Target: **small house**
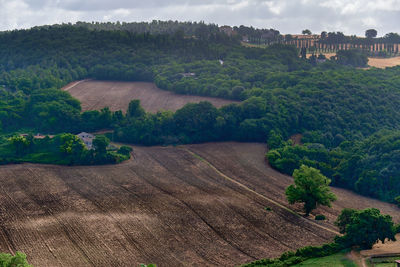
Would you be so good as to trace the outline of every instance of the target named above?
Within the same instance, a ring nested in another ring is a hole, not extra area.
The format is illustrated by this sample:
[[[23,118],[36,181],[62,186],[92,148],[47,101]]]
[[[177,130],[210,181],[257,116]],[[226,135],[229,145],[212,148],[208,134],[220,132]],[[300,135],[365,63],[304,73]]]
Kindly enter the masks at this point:
[[[232,27],[227,25],[219,27],[219,31],[224,33],[229,36],[235,35],[236,33]]]
[[[95,137],[94,135],[89,133],[83,132],[82,132],[77,135],[83,142],[87,148],[88,149],[92,149],[93,147],[93,140]]]

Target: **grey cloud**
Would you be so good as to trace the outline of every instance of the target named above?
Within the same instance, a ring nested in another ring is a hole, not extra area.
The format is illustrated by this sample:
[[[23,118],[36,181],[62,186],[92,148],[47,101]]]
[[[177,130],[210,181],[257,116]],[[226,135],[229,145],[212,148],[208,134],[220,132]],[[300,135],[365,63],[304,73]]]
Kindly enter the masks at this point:
[[[297,33],[308,27],[312,32],[330,31],[342,31],[348,34],[356,34],[361,35],[368,28],[376,28],[381,35],[391,31],[400,32],[400,0],[258,0],[173,0],[169,1],[161,0],[134,1],[124,0],[16,0],[10,1],[0,0],[0,29],[24,28],[37,25],[67,22],[75,22],[79,20],[90,21],[150,21],[154,19],[165,20],[202,21],[224,25],[250,25],[258,27],[279,29],[282,33]]]

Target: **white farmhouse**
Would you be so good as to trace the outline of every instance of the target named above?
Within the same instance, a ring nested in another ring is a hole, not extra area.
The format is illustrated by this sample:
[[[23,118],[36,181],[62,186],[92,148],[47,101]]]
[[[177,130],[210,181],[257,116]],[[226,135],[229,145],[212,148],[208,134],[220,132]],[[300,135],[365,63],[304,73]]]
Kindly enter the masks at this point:
[[[89,133],[83,132],[77,135],[83,142],[87,148],[88,150],[89,148],[89,150],[93,148],[93,140],[95,137],[94,135]]]

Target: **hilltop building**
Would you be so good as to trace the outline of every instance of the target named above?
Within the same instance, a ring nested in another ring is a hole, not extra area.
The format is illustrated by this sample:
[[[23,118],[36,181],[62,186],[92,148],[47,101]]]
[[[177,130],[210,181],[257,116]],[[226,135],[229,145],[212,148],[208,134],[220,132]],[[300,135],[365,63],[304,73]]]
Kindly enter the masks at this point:
[[[94,135],[89,133],[83,132],[82,132],[77,135],[83,142],[87,148],[88,149],[92,149],[93,147],[93,140],[95,137]]]
[[[229,36],[235,35],[236,34],[235,30],[230,26],[227,25],[219,27],[220,32],[222,32]]]

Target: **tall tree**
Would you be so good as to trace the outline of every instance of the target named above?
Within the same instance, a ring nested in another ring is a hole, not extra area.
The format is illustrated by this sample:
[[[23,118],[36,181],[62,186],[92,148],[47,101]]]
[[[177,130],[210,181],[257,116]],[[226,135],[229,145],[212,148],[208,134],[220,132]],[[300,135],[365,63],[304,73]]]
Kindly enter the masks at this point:
[[[391,216],[381,214],[379,210],[374,208],[371,208],[358,211],[357,210],[347,209],[343,210],[336,222],[340,229],[345,235],[343,239],[347,246],[359,246],[365,249],[370,249],[376,242],[380,241],[384,243],[386,239],[396,241],[395,237],[396,229]]]
[[[313,33],[308,29],[306,29],[302,31],[302,34],[310,35]]]
[[[145,115],[145,111],[144,110],[140,105],[140,100],[134,99],[136,100],[132,100],[129,104],[127,114],[128,117],[132,117],[134,118],[141,117]]]
[[[97,154],[106,154],[107,150],[107,146],[109,145],[109,139],[106,137],[102,135],[97,135],[93,141],[93,145]]]
[[[375,38],[377,35],[377,31],[374,29],[368,29],[367,31],[366,29],[365,36],[368,38]]]
[[[307,217],[310,213],[310,212],[316,208],[318,204],[321,205],[331,207],[331,202],[337,199],[335,195],[330,191],[329,185],[331,180],[321,174],[319,170],[305,165],[301,165],[299,169],[294,170],[293,176],[295,185],[290,185],[286,190],[286,195],[288,200],[291,205],[297,202],[304,203],[304,210]]]

